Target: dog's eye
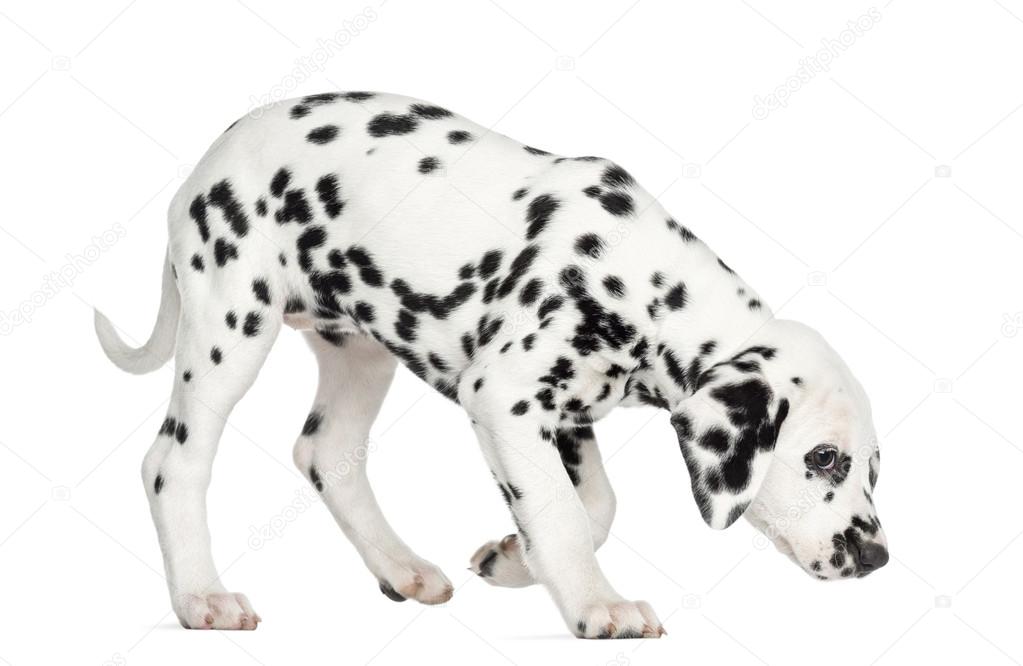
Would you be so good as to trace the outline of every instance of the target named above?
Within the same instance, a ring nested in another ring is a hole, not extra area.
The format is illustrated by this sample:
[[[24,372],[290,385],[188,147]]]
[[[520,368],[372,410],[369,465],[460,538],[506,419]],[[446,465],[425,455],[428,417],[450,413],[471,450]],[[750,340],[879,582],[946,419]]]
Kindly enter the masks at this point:
[[[834,447],[827,445],[823,445],[816,448],[812,453],[812,459],[814,466],[823,471],[829,471],[834,468],[837,458],[837,453]]]

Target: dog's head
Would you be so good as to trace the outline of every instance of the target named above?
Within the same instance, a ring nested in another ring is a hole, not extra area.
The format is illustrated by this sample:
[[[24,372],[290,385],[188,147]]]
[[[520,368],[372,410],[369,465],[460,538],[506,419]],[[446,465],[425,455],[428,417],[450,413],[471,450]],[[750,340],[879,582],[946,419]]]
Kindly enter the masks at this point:
[[[866,575],[888,562],[887,543],[876,515],[872,495],[879,470],[879,457],[868,398],[847,367],[819,334],[796,322],[772,320],[737,355],[701,373],[695,392],[674,408],[672,419],[690,476],[693,493],[703,519],[714,528],[725,528],[743,516],[810,575],[823,579]]]

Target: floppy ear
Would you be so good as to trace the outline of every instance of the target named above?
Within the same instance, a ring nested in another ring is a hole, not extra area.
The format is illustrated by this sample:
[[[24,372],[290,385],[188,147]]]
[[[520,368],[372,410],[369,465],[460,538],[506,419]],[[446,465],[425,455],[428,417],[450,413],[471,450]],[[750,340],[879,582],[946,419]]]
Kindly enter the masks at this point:
[[[726,528],[742,515],[758,492],[771,464],[778,433],[788,413],[789,403],[770,382],[761,368],[761,361],[749,355],[761,353],[752,347],[729,361],[712,367],[700,377],[698,390],[680,404],[671,417],[690,476],[693,494],[703,518],[714,529]],[[762,359],[769,363],[770,355]]]

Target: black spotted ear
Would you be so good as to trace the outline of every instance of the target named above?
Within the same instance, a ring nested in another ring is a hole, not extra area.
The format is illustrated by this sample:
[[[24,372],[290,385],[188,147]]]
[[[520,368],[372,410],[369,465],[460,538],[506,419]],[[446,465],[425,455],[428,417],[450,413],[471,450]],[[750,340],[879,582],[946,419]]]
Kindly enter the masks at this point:
[[[761,352],[753,348],[727,362],[714,366],[700,378],[700,388],[680,404],[671,418],[690,477],[693,494],[703,519],[714,529],[723,529],[732,524],[743,514],[757,494],[773,460],[773,452],[780,428],[788,413],[789,403],[771,384],[760,366],[761,361],[751,359]]]

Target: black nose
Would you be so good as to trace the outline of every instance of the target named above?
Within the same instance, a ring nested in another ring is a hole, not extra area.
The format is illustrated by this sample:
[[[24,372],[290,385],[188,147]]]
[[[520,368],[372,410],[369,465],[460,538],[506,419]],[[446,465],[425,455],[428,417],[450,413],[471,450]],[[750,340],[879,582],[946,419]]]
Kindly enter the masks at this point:
[[[858,563],[863,572],[871,572],[884,566],[889,560],[889,553],[885,547],[877,543],[869,542],[858,545]]]

